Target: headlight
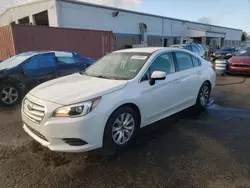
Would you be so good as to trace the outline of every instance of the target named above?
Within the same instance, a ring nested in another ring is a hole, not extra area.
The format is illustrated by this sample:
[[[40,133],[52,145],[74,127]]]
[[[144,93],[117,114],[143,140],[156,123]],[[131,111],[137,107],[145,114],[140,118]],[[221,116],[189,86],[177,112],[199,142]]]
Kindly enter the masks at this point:
[[[233,54],[231,53],[227,53],[226,56],[231,56]]]
[[[54,117],[76,117],[83,116],[89,113],[90,112],[97,106],[101,99],[101,97],[99,97],[94,99],[80,103],[70,105],[62,107],[59,108],[54,111],[53,116]]]

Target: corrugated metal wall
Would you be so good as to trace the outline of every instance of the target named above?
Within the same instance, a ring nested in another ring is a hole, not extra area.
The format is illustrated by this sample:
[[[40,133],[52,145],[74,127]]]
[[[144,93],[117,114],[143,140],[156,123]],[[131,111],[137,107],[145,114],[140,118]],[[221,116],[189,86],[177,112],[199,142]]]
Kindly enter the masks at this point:
[[[13,40],[11,28],[11,26],[2,26],[4,27],[0,27],[0,60],[4,60],[10,57],[11,56],[15,55],[15,52]]]
[[[75,29],[71,29],[51,27],[34,26],[26,25],[12,25],[12,30],[15,46],[15,50],[16,54],[23,52],[29,51],[40,50],[56,50],[71,51],[79,53],[80,55],[89,57],[95,59],[97,59],[110,52],[114,50],[114,39],[112,31],[99,31],[93,30]]]

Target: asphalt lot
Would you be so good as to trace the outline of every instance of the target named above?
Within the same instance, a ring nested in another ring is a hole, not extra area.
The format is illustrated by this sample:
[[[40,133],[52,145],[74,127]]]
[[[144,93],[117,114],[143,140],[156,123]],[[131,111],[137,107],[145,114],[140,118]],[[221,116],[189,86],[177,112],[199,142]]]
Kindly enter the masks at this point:
[[[157,187],[179,187],[184,188],[188,187],[229,188],[246,188],[250,186],[250,77],[245,80],[241,77],[219,77],[218,85],[213,93],[211,103],[205,112],[198,114],[191,109],[186,110],[176,115],[166,119],[142,130],[134,147],[123,153],[112,153],[108,155],[101,150],[76,154],[54,153],[32,141],[23,131],[20,116],[20,106],[13,109],[0,109],[0,188],[7,188],[18,187],[23,188],[41,187],[58,188],[68,187],[105,188]],[[239,83],[231,85],[224,85],[229,83]]]

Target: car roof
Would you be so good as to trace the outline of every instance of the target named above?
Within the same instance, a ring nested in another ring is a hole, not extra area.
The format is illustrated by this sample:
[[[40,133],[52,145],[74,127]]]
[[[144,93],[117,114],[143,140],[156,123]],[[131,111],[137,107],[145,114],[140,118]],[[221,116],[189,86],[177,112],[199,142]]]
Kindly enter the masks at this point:
[[[131,52],[146,53],[154,53],[156,51],[163,49],[165,49],[165,47],[143,47],[139,48],[134,48],[119,50],[112,53],[125,52]]]
[[[166,52],[171,51],[169,52],[176,51],[184,51],[190,53],[190,51],[185,49],[172,47],[144,47],[142,48],[136,48],[128,49],[120,50],[112,52],[112,53],[127,52],[143,53],[152,53],[150,54],[160,51],[168,51]]]
[[[186,46],[190,44],[173,44],[175,45],[170,45],[173,47]]]
[[[32,56],[40,54],[54,53],[56,57],[71,57],[73,56],[72,52],[60,51],[47,51],[43,50],[45,51],[31,51],[22,53],[22,55],[27,55]]]

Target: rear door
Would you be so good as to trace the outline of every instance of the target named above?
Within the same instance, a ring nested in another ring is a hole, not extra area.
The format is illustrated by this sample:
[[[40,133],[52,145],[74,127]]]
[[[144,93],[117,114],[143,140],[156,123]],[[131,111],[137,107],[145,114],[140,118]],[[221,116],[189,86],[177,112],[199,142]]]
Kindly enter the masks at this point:
[[[176,106],[177,111],[187,107],[191,105],[193,105],[196,100],[200,86],[201,86],[201,81],[200,77],[202,73],[200,62],[195,62],[196,57],[193,56],[188,53],[178,51],[180,52],[174,52],[175,56],[174,55],[177,67],[177,74],[179,75],[179,79],[174,83],[179,85],[178,86],[178,87],[176,95],[178,97],[177,101]]]
[[[42,83],[55,78],[55,72],[56,68],[55,61],[55,57],[53,53],[49,53],[47,54],[43,54],[36,56],[25,63],[24,64],[22,67],[22,82],[24,83],[25,87],[25,91],[28,91],[38,85]]]

